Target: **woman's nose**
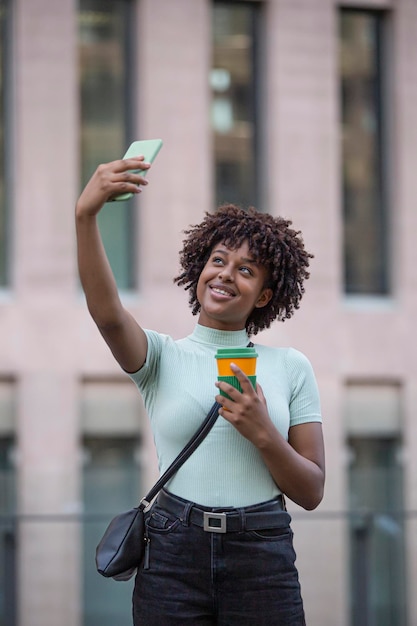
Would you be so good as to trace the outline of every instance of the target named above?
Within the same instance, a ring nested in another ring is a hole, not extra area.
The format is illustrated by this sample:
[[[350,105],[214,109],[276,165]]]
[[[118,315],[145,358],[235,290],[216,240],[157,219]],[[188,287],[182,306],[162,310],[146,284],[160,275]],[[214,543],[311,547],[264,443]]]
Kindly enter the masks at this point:
[[[222,281],[226,282],[230,281],[229,282],[233,280],[233,273],[230,267],[229,266],[226,266],[222,267],[219,273],[219,277]]]

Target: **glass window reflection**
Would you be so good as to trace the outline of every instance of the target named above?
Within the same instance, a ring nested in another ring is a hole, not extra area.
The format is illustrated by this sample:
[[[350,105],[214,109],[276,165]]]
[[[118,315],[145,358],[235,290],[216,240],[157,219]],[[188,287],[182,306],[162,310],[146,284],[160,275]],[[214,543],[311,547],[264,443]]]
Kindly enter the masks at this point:
[[[384,295],[388,293],[388,263],[386,190],[383,185],[383,157],[384,153],[382,107],[383,83],[381,70],[382,52],[382,14],[375,12],[344,10],[341,14],[341,46],[340,50],[341,84],[343,186],[345,288],[347,293],[358,294]]]
[[[259,18],[257,5],[246,2],[215,2],[213,8],[213,51],[210,84],[212,93],[211,110],[211,122],[213,135],[215,170],[215,191],[216,203],[233,202],[246,206],[257,204],[258,188],[257,166],[256,81],[257,72],[256,61],[257,30]]]
[[[129,89],[128,75],[132,72],[131,63],[131,40],[129,26],[132,21],[132,3],[128,0],[120,0],[116,3],[109,0],[79,0],[79,58],[81,137],[81,185],[85,184],[99,163],[113,160],[122,156],[126,151],[132,127],[131,118],[132,95]],[[132,226],[133,214],[132,201],[112,205],[112,210],[105,206],[99,216],[100,229],[103,237],[103,241],[119,287],[127,289],[134,287]]]
[[[6,148],[7,146],[7,133],[8,125],[6,120],[8,107],[6,99],[8,91],[6,87],[8,76],[8,34],[9,30],[8,25],[10,21],[9,17],[10,9],[8,0],[0,0],[0,285],[4,286],[7,282],[7,200],[6,192],[7,170]]]
[[[394,437],[367,437],[363,438],[354,437],[349,439],[349,449],[351,462],[349,468],[349,491],[351,507],[350,526],[351,622],[352,626],[364,626],[375,623],[379,626],[406,626],[405,557],[404,551],[405,535],[404,521],[399,512],[403,510],[403,478],[400,457],[401,439]]]

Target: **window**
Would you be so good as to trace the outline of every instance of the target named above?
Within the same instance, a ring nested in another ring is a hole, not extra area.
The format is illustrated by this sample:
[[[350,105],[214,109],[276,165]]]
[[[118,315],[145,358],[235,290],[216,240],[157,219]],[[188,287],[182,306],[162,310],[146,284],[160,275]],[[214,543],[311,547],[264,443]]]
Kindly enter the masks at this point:
[[[0,625],[16,624],[17,602],[17,572],[16,568],[17,556],[16,552],[17,546],[16,525],[15,521],[17,498],[16,484],[15,421],[15,395],[16,391],[13,381],[5,380],[0,380]]]
[[[79,0],[79,50],[81,138],[81,185],[85,184],[100,163],[120,158],[125,152],[132,137],[132,107],[133,103],[132,82],[128,77],[132,77],[132,37],[130,29],[133,22],[133,3],[129,0],[120,0],[116,3],[109,0]],[[134,247],[132,222],[134,214],[133,208],[134,200],[120,202],[110,208],[105,206],[99,216],[99,224],[107,254],[119,287],[123,289],[133,288],[135,280],[133,269],[134,265]]]
[[[83,609],[84,617],[83,626],[109,626],[131,624],[131,597],[134,579],[122,585],[108,585],[108,581],[97,575],[94,565],[94,551],[107,525],[115,515],[136,505],[140,499],[140,467],[138,467],[138,452],[139,442],[136,438],[117,437],[88,437],[84,439],[84,459],[83,488],[84,510],[86,517],[83,534],[84,546],[84,562]]]
[[[347,442],[350,462],[348,476],[350,507],[350,560],[351,626],[367,626],[372,623],[381,626],[406,626],[405,538],[403,507],[403,470],[401,462],[401,388],[395,384],[358,383],[347,386],[346,409]]]
[[[382,73],[383,41],[383,14],[378,12],[351,10],[343,10],[341,14],[340,29],[341,112],[342,118],[342,164],[344,228],[344,277],[346,294],[385,295],[389,293],[389,278],[387,200],[387,189],[385,184],[384,167],[385,144],[384,139],[383,77]]]
[[[351,626],[366,626],[371,623],[380,626],[406,626],[405,594],[406,582],[404,572],[404,528],[402,512],[402,469],[399,463],[400,441],[396,437],[378,437],[350,438],[349,443],[351,462],[349,477],[352,515],[350,529],[351,551]]]
[[[7,206],[7,186],[6,182],[8,178],[6,151],[8,140],[7,132],[9,127],[7,120],[8,108],[7,95],[10,90],[7,89],[9,61],[8,39],[10,16],[10,8],[8,0],[0,0],[0,285],[7,285],[7,255],[8,257],[7,242],[8,215]]]
[[[213,9],[213,53],[210,80],[212,93],[211,116],[213,135],[215,172],[215,197],[217,205],[227,202],[235,203],[243,206],[255,205],[259,202],[258,153],[258,141],[259,137],[257,121],[258,108],[257,103],[259,73],[257,59],[259,16],[259,6],[248,2],[215,2]]]
[[[131,624],[131,597],[134,580],[121,584],[110,584],[96,572],[94,565],[95,548],[113,516],[136,505],[144,494],[142,433],[144,416],[141,398],[135,386],[128,380],[116,380],[88,379],[80,386],[83,470],[83,495],[85,522],[83,526],[83,626],[109,626]]]

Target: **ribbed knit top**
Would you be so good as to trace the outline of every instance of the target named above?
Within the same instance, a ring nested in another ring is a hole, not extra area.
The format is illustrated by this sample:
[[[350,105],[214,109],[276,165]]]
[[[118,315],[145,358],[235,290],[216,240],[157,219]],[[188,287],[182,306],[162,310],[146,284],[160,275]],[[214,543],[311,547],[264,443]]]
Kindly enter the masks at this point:
[[[137,372],[130,375],[141,393],[149,416],[156,446],[160,472],[165,470],[197,429],[213,403],[218,390],[215,386],[217,378],[216,352],[218,347],[245,347],[249,341],[246,331],[221,331],[198,325],[190,336],[176,341],[168,336],[147,329],[148,349],[146,364]],[[174,494],[202,505],[217,507],[250,505],[271,499],[280,492],[255,446],[245,438],[220,415],[218,420],[204,441],[168,483],[167,488]],[[257,359],[257,377],[266,398],[270,417],[283,436],[287,439],[290,426],[310,422],[321,422],[320,401],[315,377],[309,361],[303,354],[292,348],[274,348],[256,344]]]

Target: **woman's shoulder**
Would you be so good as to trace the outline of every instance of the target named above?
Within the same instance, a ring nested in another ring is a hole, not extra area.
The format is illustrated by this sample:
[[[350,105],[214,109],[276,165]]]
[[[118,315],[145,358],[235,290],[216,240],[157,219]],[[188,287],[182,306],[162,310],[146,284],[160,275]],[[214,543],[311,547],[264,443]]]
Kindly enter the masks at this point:
[[[264,344],[253,344],[258,353],[264,357],[276,358],[294,361],[299,361],[308,360],[308,358],[303,352],[298,349],[291,346],[272,346]]]
[[[175,356],[179,358],[182,355],[189,352],[193,346],[193,342],[190,342],[189,337],[177,338],[165,333],[161,333],[157,331],[148,329],[144,329],[148,342],[148,359],[155,359],[164,358],[169,359]]]
[[[313,369],[310,361],[306,354],[296,348],[290,346],[282,347],[264,345],[260,344],[256,344],[255,347],[258,353],[258,358],[267,359],[272,363],[279,364],[288,369],[294,372],[299,372]]]

